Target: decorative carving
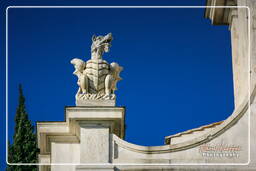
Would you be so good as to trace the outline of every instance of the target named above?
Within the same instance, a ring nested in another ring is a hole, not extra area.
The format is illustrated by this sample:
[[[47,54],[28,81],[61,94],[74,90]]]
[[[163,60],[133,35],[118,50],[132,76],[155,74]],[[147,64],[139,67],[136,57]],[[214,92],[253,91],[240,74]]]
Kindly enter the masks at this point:
[[[91,55],[91,59],[85,62],[83,60],[75,58],[71,60],[71,64],[73,64],[75,69],[76,70],[72,73],[78,77],[77,85],[78,83],[79,88],[76,95],[76,101],[91,100],[115,100],[115,96],[114,92],[117,88],[116,87],[117,82],[122,79],[119,75],[123,68],[114,62],[110,64],[106,61],[102,59],[104,52],[109,52],[110,45],[113,38],[111,32],[105,36],[98,36],[92,35]]]
[[[109,47],[110,49],[111,44],[110,44],[113,39],[112,34],[110,33],[105,36],[97,36],[93,35],[92,37],[91,54],[91,59],[102,59],[102,56],[104,52],[109,52]]]

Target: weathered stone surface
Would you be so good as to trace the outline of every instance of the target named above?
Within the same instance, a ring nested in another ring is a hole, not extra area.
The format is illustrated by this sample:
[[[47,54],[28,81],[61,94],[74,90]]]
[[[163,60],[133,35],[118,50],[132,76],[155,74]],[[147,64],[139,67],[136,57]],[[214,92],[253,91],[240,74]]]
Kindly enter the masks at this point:
[[[232,38],[232,52],[234,79],[236,81],[234,85],[235,102],[236,106],[234,112],[226,119],[217,126],[201,130],[183,132],[170,144],[159,146],[143,146],[132,144],[122,139],[124,136],[124,108],[112,107],[70,107],[66,108],[66,122],[37,122],[38,143],[40,150],[39,161],[47,164],[57,162],[57,165],[46,166],[42,165],[39,167],[41,171],[46,171],[50,170],[55,171],[110,171],[118,170],[127,171],[144,171],[148,170],[161,171],[191,170],[198,171],[212,170],[217,171],[252,171],[256,170],[256,131],[256,109],[256,72],[253,71],[256,66],[256,38],[255,19],[252,19],[256,14],[256,1],[242,0],[233,1],[215,0],[207,0],[212,5],[224,4],[228,5],[232,2],[236,2],[240,6],[249,6],[252,15],[248,15],[245,10],[240,9],[236,10],[220,10],[210,7],[206,13],[213,20],[212,24],[229,24]],[[93,49],[92,59],[100,60],[100,56],[96,53],[94,46]],[[96,37],[94,37],[95,47],[105,38],[101,37],[96,42]],[[248,23],[247,16],[251,18],[250,28],[246,29]],[[104,70],[106,66],[97,64],[96,66]],[[94,88],[100,85],[93,83]],[[247,65],[249,60],[251,64]],[[91,163],[91,165],[82,165]],[[248,33],[248,29],[252,33]],[[250,41],[251,45],[246,41]],[[75,66],[79,69],[79,65]]]
[[[79,106],[115,106],[116,102],[115,98],[113,99],[107,99],[103,100],[96,98],[89,99],[91,98],[87,99],[77,99],[76,101],[76,105]],[[93,94],[91,95],[89,96],[96,96]],[[89,95],[88,93],[87,95]]]
[[[115,101],[116,97],[114,92],[117,88],[116,87],[117,82],[122,79],[119,75],[123,68],[118,65],[118,64],[114,62],[110,64],[106,61],[102,59],[103,53],[109,51],[110,44],[113,38],[111,33],[107,34],[109,35],[103,36],[93,36],[92,40],[91,53],[91,59],[86,62],[80,59],[75,58],[71,60],[71,64],[73,64],[75,68],[73,74],[77,76],[78,80],[77,85],[78,83],[79,88],[76,95],[76,104],[79,106],[90,106],[94,105],[99,106],[99,105],[106,106],[115,106]]]
[[[37,125],[38,146],[40,149],[39,161],[43,164],[57,164],[50,166],[40,166],[40,170],[44,171],[48,171],[47,169],[51,168],[51,171],[76,171],[76,165],[93,164],[102,163],[106,164],[110,162],[112,151],[111,139],[110,135],[113,133],[121,138],[124,138],[124,108],[120,107],[67,107],[65,115],[66,117],[65,122],[38,122]],[[106,167],[98,168],[100,170]],[[81,170],[86,168],[80,168]],[[96,168],[90,168],[93,170]]]
[[[109,128],[110,130],[109,125],[99,124],[95,123],[97,124],[83,123],[82,122],[78,125],[80,125],[80,163],[109,163],[109,151],[110,153],[109,146]]]

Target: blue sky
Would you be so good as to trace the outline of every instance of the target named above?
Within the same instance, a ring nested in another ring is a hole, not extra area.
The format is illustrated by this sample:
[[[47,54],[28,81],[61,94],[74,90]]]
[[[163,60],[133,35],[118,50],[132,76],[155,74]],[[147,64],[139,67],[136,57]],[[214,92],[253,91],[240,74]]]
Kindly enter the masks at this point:
[[[162,145],[166,136],[214,122],[223,120],[231,114],[234,108],[233,99],[233,90],[230,33],[227,26],[212,26],[209,20],[204,18],[204,9],[95,9],[34,9],[12,9],[8,10],[9,18],[8,56],[9,90],[9,110],[8,117],[9,139],[11,140],[13,134],[15,113],[18,100],[18,84],[22,83],[26,101],[26,105],[29,116],[33,123],[37,121],[64,121],[64,106],[75,106],[75,94],[77,90],[76,77],[72,75],[73,67],[70,63],[70,59],[77,58],[88,60],[90,56],[91,35],[102,35],[112,32],[114,39],[109,53],[105,54],[103,58],[110,63],[114,61],[125,67],[120,76],[124,79],[118,83],[117,100],[117,106],[126,106],[126,141],[141,145]],[[0,23],[4,24],[4,7],[10,5],[205,5],[205,1],[198,0],[187,2],[175,0],[170,2],[164,1],[157,3],[150,1],[136,1],[124,2],[112,1],[108,4],[103,1],[97,1],[93,3],[79,1],[72,3],[65,1],[37,1],[33,2],[25,1],[21,3],[9,2],[1,6],[2,14]],[[1,51],[1,95],[1,106],[5,106],[5,51]],[[1,115],[1,125],[5,124],[5,116]],[[1,42],[1,50],[5,48],[4,38]],[[1,150],[1,161],[4,161],[4,154]],[[5,129],[1,127],[1,134],[4,135]],[[5,109],[1,107],[1,113],[5,113]],[[1,149],[5,148],[3,142],[1,142]]]

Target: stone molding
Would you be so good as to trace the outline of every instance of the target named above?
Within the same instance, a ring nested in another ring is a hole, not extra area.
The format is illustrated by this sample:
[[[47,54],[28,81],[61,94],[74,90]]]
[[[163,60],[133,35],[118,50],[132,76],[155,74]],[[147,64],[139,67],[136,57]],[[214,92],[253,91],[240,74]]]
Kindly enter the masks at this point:
[[[168,153],[180,151],[196,147],[205,143],[209,142],[215,138],[222,134],[238,122],[241,117],[245,114],[248,109],[248,106],[252,103],[255,98],[256,92],[256,87],[255,85],[252,93],[250,97],[250,101],[247,97],[244,101],[232,114],[232,115],[227,118],[224,122],[217,127],[211,131],[197,138],[190,140],[186,142],[180,143],[173,145],[153,146],[142,146],[130,143],[123,140],[114,135],[113,136],[114,143],[115,143],[128,150],[129,150],[140,153],[149,154],[155,154]]]
[[[221,124],[217,127],[211,131],[197,138],[190,140],[186,142],[180,143],[174,145],[152,146],[142,146],[130,143],[125,141],[121,139],[117,136],[113,134],[113,142],[128,150],[140,153],[149,154],[157,154],[175,152],[192,148],[208,142],[219,136],[231,127],[236,124],[239,120],[245,113],[248,109],[249,101],[247,97],[242,104]],[[37,122],[38,133],[38,144],[41,150],[41,154],[49,154],[50,150],[47,146],[50,147],[50,142],[55,141],[62,141],[61,138],[65,141],[68,139],[74,142],[79,142],[75,135],[70,134],[70,130],[66,127],[65,123],[61,122],[59,123],[64,129],[53,127],[58,125],[58,122],[49,123],[45,123]],[[256,94],[256,87],[255,85],[250,98],[250,103],[252,103],[255,98]],[[39,139],[44,139],[47,141],[41,146],[40,142],[43,143]],[[103,111],[108,108],[96,108]],[[71,107],[67,110],[73,111],[75,109]],[[83,108],[81,108],[76,111],[83,111]],[[66,121],[73,117],[70,118],[68,114]],[[97,121],[100,117],[94,117]],[[91,108],[91,111],[95,110],[95,108]],[[122,108],[118,108],[118,110],[122,110]],[[114,118],[112,115],[112,119]]]
[[[165,144],[171,144],[171,139],[176,138],[178,138],[184,135],[184,136],[187,135],[192,134],[194,133],[203,131],[203,132],[208,130],[206,129],[210,129],[215,127],[223,123],[223,121],[218,121],[220,122],[217,122],[206,125],[196,128],[192,129],[182,132],[172,135],[168,136],[165,137]]]
[[[234,10],[232,9],[238,9],[236,8],[222,8],[217,6],[236,6],[237,2],[236,0],[207,0],[207,6],[215,6],[215,8],[206,8],[205,14],[205,18],[206,18],[210,19],[213,25],[228,25],[230,24],[229,19],[230,11]]]
[[[228,17],[229,31],[231,29],[233,22],[234,19],[238,19],[238,12],[237,8],[234,8],[230,9]]]
[[[65,121],[57,122],[37,122],[37,134],[38,146],[40,149],[40,154],[49,155],[51,151],[51,142],[65,142],[80,143],[80,124],[90,123],[93,124],[101,124],[105,125],[110,128],[110,133],[114,133],[122,138],[124,137],[124,127],[125,107],[65,107]]]

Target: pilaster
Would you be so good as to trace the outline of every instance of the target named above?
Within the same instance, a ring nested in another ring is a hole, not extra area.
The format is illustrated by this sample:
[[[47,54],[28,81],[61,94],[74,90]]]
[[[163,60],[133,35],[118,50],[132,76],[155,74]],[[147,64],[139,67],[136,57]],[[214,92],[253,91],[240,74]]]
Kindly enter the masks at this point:
[[[96,123],[92,124],[88,123],[80,123],[80,163],[107,163],[110,161],[109,156],[110,156],[109,151],[110,153],[109,138],[109,134],[110,130],[109,125],[104,124],[100,123]]]

